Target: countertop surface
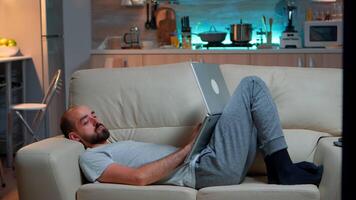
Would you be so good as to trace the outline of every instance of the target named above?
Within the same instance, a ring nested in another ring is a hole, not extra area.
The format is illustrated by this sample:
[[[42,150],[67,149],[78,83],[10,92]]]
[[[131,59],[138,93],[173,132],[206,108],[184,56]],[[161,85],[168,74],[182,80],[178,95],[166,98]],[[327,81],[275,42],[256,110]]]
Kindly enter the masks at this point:
[[[115,49],[105,50],[95,49],[91,50],[91,54],[252,54],[256,54],[260,53],[264,54],[285,53],[289,54],[302,53],[341,53],[343,52],[342,48],[311,48],[289,49],[263,49],[249,48],[251,49],[245,48],[236,48],[230,49],[228,48],[224,49],[220,48],[218,49],[208,49],[210,50],[204,49],[195,50],[189,49],[173,49],[169,48],[145,49]]]
[[[8,62],[17,61],[29,59],[33,58],[29,56],[13,56],[11,57],[0,57],[0,63]]]

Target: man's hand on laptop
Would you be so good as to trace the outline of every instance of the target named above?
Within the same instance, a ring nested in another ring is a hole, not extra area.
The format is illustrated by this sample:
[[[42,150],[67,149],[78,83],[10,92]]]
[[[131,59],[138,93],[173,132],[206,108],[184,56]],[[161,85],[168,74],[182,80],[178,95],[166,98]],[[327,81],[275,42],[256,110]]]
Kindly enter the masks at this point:
[[[193,129],[191,134],[188,138],[187,143],[186,141],[186,145],[189,145],[191,149],[193,145],[195,140],[199,133],[202,125],[202,123],[200,123],[196,125]]]

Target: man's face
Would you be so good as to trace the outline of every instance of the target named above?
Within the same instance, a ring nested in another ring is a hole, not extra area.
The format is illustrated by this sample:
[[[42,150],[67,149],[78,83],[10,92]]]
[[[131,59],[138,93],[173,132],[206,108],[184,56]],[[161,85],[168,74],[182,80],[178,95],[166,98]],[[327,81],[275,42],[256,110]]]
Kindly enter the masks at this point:
[[[69,138],[83,143],[86,147],[91,147],[96,144],[105,143],[108,138],[110,134],[108,130],[97,118],[94,111],[89,108],[85,106],[80,106],[75,108],[69,113],[69,117],[72,122],[74,126],[74,130],[69,134]]]

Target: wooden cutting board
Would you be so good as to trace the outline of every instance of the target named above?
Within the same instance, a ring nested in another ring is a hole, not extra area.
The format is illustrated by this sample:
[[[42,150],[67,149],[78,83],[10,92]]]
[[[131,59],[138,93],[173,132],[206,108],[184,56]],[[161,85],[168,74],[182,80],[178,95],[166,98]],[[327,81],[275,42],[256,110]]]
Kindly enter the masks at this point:
[[[170,18],[176,20],[176,14],[174,9],[170,7],[162,7],[158,8],[155,12],[156,23],[156,27],[160,27],[159,26],[160,21],[166,19],[166,18]],[[168,10],[168,15],[170,16],[167,16],[167,12]]]
[[[177,31],[176,22],[176,17],[174,10],[170,8],[161,8],[157,10],[156,14],[157,18],[156,17],[157,27],[157,40],[159,45],[170,45],[170,38],[171,34],[176,32]]]

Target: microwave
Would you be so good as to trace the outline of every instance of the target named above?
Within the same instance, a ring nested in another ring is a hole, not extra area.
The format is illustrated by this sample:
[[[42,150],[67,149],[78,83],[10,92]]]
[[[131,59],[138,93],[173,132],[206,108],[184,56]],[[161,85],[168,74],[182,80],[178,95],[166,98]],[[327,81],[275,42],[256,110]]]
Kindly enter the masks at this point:
[[[327,21],[306,21],[304,24],[304,46],[307,47],[341,47],[343,43],[343,21],[341,20],[329,20]]]

